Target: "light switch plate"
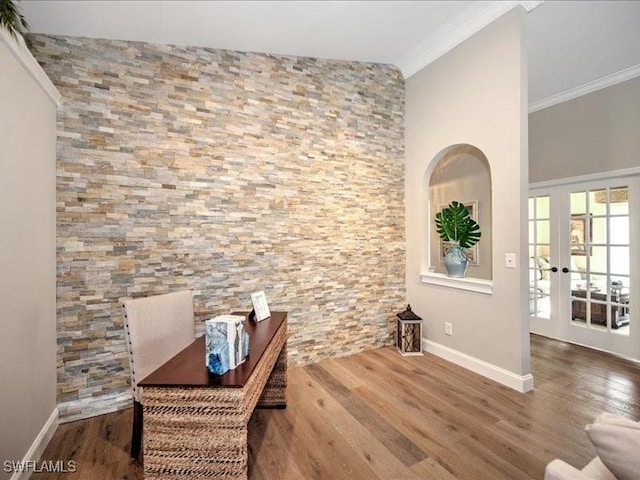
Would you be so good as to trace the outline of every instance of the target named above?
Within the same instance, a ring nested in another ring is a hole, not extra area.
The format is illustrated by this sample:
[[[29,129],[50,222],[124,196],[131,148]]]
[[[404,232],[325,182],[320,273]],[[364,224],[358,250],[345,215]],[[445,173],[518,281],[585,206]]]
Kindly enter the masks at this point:
[[[506,268],[516,268],[516,257],[515,253],[506,253],[505,256],[505,264]]]

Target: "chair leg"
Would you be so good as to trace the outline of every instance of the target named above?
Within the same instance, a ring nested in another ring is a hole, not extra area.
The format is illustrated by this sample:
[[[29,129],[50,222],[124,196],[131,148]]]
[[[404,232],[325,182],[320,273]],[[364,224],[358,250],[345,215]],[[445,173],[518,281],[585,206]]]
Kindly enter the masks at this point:
[[[142,404],[139,402],[134,400],[133,409],[133,426],[132,430],[131,451],[131,456],[134,460],[138,458],[140,453],[142,436],[143,416],[143,411]]]

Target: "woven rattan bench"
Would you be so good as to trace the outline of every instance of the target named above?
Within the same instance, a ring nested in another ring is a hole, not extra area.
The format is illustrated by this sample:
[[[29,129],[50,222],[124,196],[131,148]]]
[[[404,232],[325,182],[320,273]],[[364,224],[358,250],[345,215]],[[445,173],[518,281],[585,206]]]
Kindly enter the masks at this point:
[[[205,352],[204,337],[200,337],[193,343],[139,383],[143,387],[142,396],[144,421],[143,434],[144,479],[194,479],[215,478],[246,479],[248,459],[247,440],[247,424],[255,407],[286,408],[287,325],[286,312],[272,312],[271,317],[259,323],[247,321],[245,325],[250,337],[250,353],[243,364],[221,376],[210,374],[205,366]]]

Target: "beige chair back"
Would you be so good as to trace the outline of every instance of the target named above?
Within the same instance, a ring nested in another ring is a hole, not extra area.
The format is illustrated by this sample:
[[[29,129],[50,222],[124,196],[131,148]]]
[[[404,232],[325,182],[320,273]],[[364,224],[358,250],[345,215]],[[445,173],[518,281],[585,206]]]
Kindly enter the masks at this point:
[[[195,331],[193,305],[193,295],[191,291],[181,291],[171,293],[127,300],[123,301],[124,323],[127,340],[133,396],[135,401],[141,402],[141,392],[137,385],[143,379],[160,366],[195,340]]]

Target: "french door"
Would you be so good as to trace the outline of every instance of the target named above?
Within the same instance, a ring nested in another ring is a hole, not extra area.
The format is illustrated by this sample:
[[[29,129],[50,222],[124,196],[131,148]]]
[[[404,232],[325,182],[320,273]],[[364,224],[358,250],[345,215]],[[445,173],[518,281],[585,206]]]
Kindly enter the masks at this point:
[[[634,358],[640,358],[640,316],[636,307],[638,300],[637,278],[639,274],[637,246],[640,239],[639,217],[638,176],[632,176],[605,180],[537,188],[530,190],[529,207],[529,295],[530,327],[532,332]]]

